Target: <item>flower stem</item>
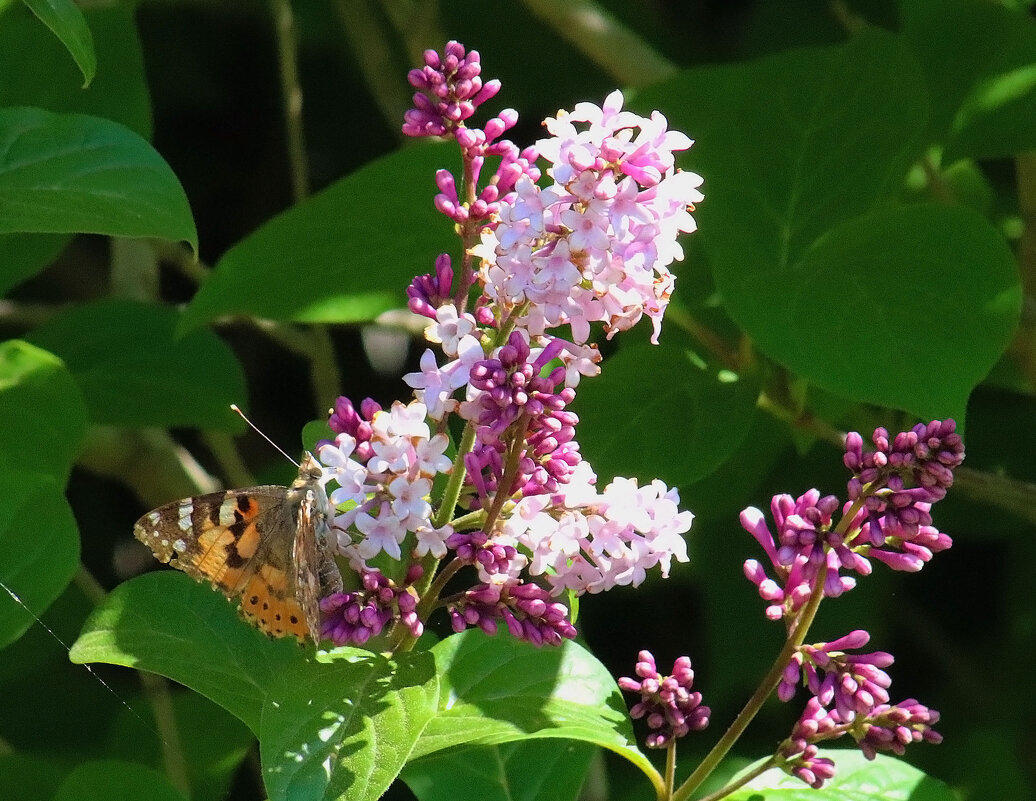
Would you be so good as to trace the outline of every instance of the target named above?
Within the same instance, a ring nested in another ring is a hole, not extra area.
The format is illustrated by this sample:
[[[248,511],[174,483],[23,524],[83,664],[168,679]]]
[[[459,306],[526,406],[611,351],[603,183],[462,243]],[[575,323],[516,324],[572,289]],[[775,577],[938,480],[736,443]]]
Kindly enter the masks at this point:
[[[497,489],[491,506],[487,513],[482,530],[488,533],[492,528],[503,507],[504,503],[511,497],[511,486],[514,481],[519,469],[521,455],[525,446],[525,437],[530,421],[528,414],[523,413],[515,423],[511,433],[512,438],[508,452],[507,461],[502,475],[497,485]]]
[[[284,117],[287,139],[287,146],[291,169],[292,193],[296,203],[309,195],[309,183],[302,115],[303,96],[299,80],[297,57],[297,40],[290,0],[269,0],[274,18],[279,61],[279,69],[284,108]]]
[[[464,463],[464,458],[473,449],[476,433],[474,424],[470,422],[465,427],[454,459],[451,473],[433,520],[433,525],[438,529],[451,520],[459,498],[466,474]]]
[[[160,742],[163,766],[171,784],[186,795],[191,789],[184,753],[167,680],[161,676],[142,669],[137,671],[145,697],[151,708]],[[103,602],[107,594],[103,586],[81,562],[73,581],[89,602],[96,606]],[[87,669],[143,723],[147,725],[146,721],[86,665]]]
[[[699,801],[718,801],[739,789],[747,783],[771,768],[775,766],[776,762],[775,756],[770,758],[755,768],[749,771],[735,781],[716,791],[698,800]]]
[[[824,585],[828,569],[825,563],[824,569],[818,573],[812,594],[798,616],[796,623],[789,633],[788,639],[760,684],[723,736],[690,776],[672,796],[672,801],[683,801],[691,795],[719,764],[742,734],[780,681],[784,671],[796,649],[803,643],[805,636],[815,617],[820,603],[824,596]]]
[[[665,783],[665,798],[669,799],[673,797],[675,782],[676,756],[676,739],[674,738],[668,742],[666,753],[666,762],[664,779]]]
[[[428,590],[422,594],[417,609],[418,616],[422,621],[427,619],[435,607],[443,590],[450,579],[464,566],[464,562],[458,559],[453,559],[436,575],[433,582]]]

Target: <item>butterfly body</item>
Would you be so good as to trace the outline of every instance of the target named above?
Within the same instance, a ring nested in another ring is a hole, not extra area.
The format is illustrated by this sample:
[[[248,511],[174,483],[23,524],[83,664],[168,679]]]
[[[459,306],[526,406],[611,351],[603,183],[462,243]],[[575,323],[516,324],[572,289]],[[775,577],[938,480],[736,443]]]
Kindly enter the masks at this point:
[[[291,486],[266,485],[202,495],[167,504],[139,518],[134,528],[135,537],[151,548],[156,558],[223,592],[229,599],[237,599],[244,618],[271,637],[293,635],[301,639],[320,640],[319,598],[342,589],[342,580],[329,545],[331,508],[320,480],[322,470],[314,458],[307,453]]]

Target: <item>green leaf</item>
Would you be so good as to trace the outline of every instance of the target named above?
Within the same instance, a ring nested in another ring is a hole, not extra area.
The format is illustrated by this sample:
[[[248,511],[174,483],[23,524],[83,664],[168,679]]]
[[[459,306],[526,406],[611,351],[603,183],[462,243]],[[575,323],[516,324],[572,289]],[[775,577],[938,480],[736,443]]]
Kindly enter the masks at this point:
[[[659,477],[671,485],[684,484],[701,479],[720,466],[741,443],[751,424],[760,387],[758,376],[748,374],[740,376],[703,369],[692,353],[668,337],[659,346],[643,345],[622,348],[605,362],[600,376],[582,380],[573,409],[580,416],[581,450],[600,477],[635,476],[644,481]]]
[[[430,145],[406,148],[374,162],[274,218],[225,253],[188,308],[182,325],[190,328],[221,315],[244,314],[277,320],[307,322],[355,322],[371,320],[386,310],[406,306],[405,289],[415,275],[431,272],[435,255],[457,244],[451,237],[452,224],[432,207],[435,171],[456,161],[456,149]]]
[[[409,764],[403,771],[402,778],[420,801],[452,801],[458,798],[477,798],[481,801],[536,801],[547,797],[555,801],[574,801],[578,798],[591,761],[598,749],[587,744],[574,741],[532,740],[492,746],[455,748],[428,756]]]
[[[797,779],[777,769],[767,771],[726,797],[734,801],[954,801],[958,797],[948,786],[900,760],[880,754],[872,761],[867,761],[858,750],[821,749],[819,756],[832,759],[836,766],[836,776],[817,791]]]
[[[193,331],[178,339],[174,334],[180,315],[172,308],[118,299],[110,299],[75,307],[54,317],[30,335],[31,341],[61,356],[85,396],[93,422],[133,426],[187,426],[239,430],[240,420],[229,408],[230,403],[243,401],[246,392],[243,372],[231,349],[210,330]]]
[[[265,694],[277,674],[301,671],[307,657],[293,640],[272,641],[240,619],[222,594],[198,584],[182,573],[165,570],[144,575],[123,583],[110,592],[86,622],[69,655],[73,663],[104,662],[147,670],[169,677],[201,693],[239,718],[255,733],[259,733]]]
[[[191,790],[191,801],[226,801],[235,774],[255,743],[254,735],[243,723],[227,711],[198,693],[174,691],[171,693],[172,705]],[[121,707],[113,722],[108,728],[103,753],[106,757],[142,762],[157,768],[163,767],[162,742],[158,736],[147,736],[145,725],[159,731],[152,715],[153,707],[142,700],[131,704],[133,710]]]
[[[839,47],[796,51],[746,65],[691,71],[669,85],[685,106],[672,115],[674,123],[699,139],[687,160],[705,176],[706,199],[697,211],[701,238],[728,312],[763,352],[819,387],[848,398],[887,405],[924,416],[960,415],[969,390],[990,370],[1015,324],[1020,289],[1006,244],[979,216],[963,210],[920,206],[889,211],[911,161],[919,155],[924,133],[926,98],[923,79],[914,60],[896,37],[873,31]]]
[[[58,114],[35,108],[0,108],[0,233],[28,232],[47,233],[92,233],[186,241],[197,252],[197,235],[187,199],[177,178],[161,156],[141,137],[120,124],[99,118],[70,114]]]
[[[1030,26],[1029,35],[1024,44],[1029,62],[1001,71],[980,83],[966,100],[954,120],[953,131],[946,148],[945,158],[950,161],[963,156],[986,159],[1009,157],[1036,148],[1036,86],[1036,61],[1032,60],[1036,51],[1036,26]]]
[[[37,801],[51,798],[70,770],[68,766],[53,759],[49,759],[17,753],[0,754],[0,797],[7,801]]]
[[[316,420],[312,420],[305,424],[302,431],[302,444],[304,449],[314,453],[317,443],[323,440],[334,440],[336,434],[329,428],[327,416]]]
[[[936,5],[923,0],[902,0],[902,25],[905,38],[924,70],[932,99],[932,130],[935,140],[947,143],[943,162],[948,164],[962,156],[981,158],[1004,157],[1036,147],[1036,127],[1032,123],[1036,110],[1036,71],[1032,54],[1036,51],[1036,27],[1030,15],[1001,5],[962,0],[944,0]]]
[[[89,619],[69,655],[73,662],[107,662],[147,670],[172,678],[216,702],[245,722],[259,738],[266,788],[274,801],[299,797],[378,799],[397,775],[427,721],[435,711],[438,696],[432,658],[426,651],[405,655],[395,662],[359,649],[344,648],[318,655],[318,662],[292,640],[272,641],[241,621],[222,596],[178,573],[163,571],[134,579],[115,588]]]
[[[960,207],[921,205],[876,212],[846,223],[831,231],[793,263],[759,270],[743,277],[738,289],[738,305],[752,326],[758,347],[820,387],[849,398],[906,410],[924,418],[951,416],[963,421],[968,394],[995,364],[1016,329],[1022,296],[1013,255],[1001,237],[979,214]]]
[[[84,81],[82,85],[84,89],[90,85],[96,72],[97,59],[92,36],[83,14],[72,0],[22,0],[25,4],[54,34],[61,42],[72,56],[83,76]]]
[[[170,784],[163,773],[142,765],[114,760],[97,760],[79,765],[70,773],[54,795],[52,801],[138,801],[145,798],[151,801],[185,801],[185,797]]]
[[[86,404],[72,376],[57,356],[25,342],[12,340],[0,344],[0,420],[4,421],[0,429],[0,467],[13,471],[19,470],[46,473],[64,486],[86,432],[87,416]]]
[[[19,638],[67,585],[79,565],[79,540],[76,524],[62,491],[86,430],[86,405],[75,383],[57,356],[22,341],[10,341],[0,344],[0,431],[0,495],[4,500],[0,507],[0,580],[8,590],[0,593],[0,648]]]
[[[19,638],[61,593],[78,570],[80,546],[75,519],[63,493],[63,486],[50,477],[19,471],[1,470],[0,478],[0,568],[0,649]]]
[[[562,738],[582,741],[610,749],[640,768],[659,790],[662,779],[636,745],[620,691],[606,668],[589,652],[571,640],[556,648],[539,649],[502,634],[493,638],[474,630],[449,637],[432,648],[441,682],[439,713],[429,722],[412,755],[415,759],[461,745],[491,745],[542,738]]]
[[[717,283],[735,320],[754,334],[738,293],[756,283],[755,272],[790,264],[834,225],[866,212],[898,193],[908,167],[921,152],[927,104],[923,75],[897,38],[874,30],[839,46],[797,50],[737,66],[699,68],[687,71],[655,91],[665,100],[670,126],[687,132],[696,142],[682,162],[703,175],[706,198],[696,209],[699,230],[694,236],[703,242]],[[637,105],[650,108],[653,94],[644,92]]]
[[[327,664],[313,665],[303,674],[279,674],[270,688],[259,733],[264,779],[271,801],[307,798],[373,800],[380,799],[402,769],[427,722],[434,716],[438,700],[438,686],[433,658],[427,651],[403,654],[394,660],[354,649],[337,649],[325,657]]]
[[[141,49],[134,21],[135,3],[117,3],[98,8],[84,8],[83,12],[93,36],[99,67],[96,77],[88,91],[81,89],[82,76],[60,42],[20,3],[3,12],[0,21],[0,74],[5,77],[0,83],[0,107],[29,106],[45,108],[51,111],[89,114],[122,123],[145,138],[151,136],[151,111]]]
[[[52,263],[70,240],[70,236],[61,234],[0,234],[0,295],[4,295],[11,289]]]

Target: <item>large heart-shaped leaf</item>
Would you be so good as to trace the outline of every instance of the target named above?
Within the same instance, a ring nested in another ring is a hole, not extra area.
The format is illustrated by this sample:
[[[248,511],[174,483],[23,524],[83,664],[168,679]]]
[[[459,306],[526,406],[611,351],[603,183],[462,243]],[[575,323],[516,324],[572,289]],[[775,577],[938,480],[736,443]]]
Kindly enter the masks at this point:
[[[600,376],[581,381],[573,408],[580,416],[581,449],[600,476],[609,479],[616,476],[635,476],[645,482],[658,477],[673,485],[698,481],[718,467],[739,445],[750,427],[760,387],[758,376],[747,374],[740,376],[703,369],[699,361],[673,337],[666,337],[660,346],[640,345],[625,347],[604,362]]]
[[[149,670],[179,681],[218,703],[247,724],[259,738],[265,784],[271,800],[284,801],[300,797],[330,799],[377,799],[383,794],[399,772],[436,707],[438,691],[432,657],[424,651],[405,655],[394,661],[358,649],[342,648],[316,657],[287,640],[272,641],[240,620],[222,596],[180,574],[165,571],[136,578],[117,587],[91,617],[69,655],[74,662],[107,662]]]
[[[643,771],[658,789],[662,779],[636,745],[624,703],[614,679],[597,659],[578,644],[568,641],[558,648],[539,649],[504,635],[490,637],[477,630],[470,630],[443,640],[432,648],[441,682],[439,711],[424,730],[412,756],[416,758],[461,745],[493,745],[539,738],[574,739],[607,748],[626,758]]]
[[[0,564],[0,649],[22,635],[66,587],[78,569],[80,548],[77,526],[71,510],[63,494],[63,486],[49,476],[4,469],[0,473]]]
[[[0,429],[0,465],[13,472],[18,469],[49,474],[63,487],[86,433],[87,406],[74,378],[56,355],[25,342],[12,340],[0,344],[0,417],[4,422]]]

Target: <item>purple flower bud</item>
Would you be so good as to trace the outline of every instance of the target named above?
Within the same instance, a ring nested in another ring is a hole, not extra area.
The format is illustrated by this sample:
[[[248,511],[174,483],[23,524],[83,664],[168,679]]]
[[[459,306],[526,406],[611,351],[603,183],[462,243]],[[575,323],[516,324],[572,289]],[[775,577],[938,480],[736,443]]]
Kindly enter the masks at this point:
[[[953,481],[953,471],[964,459],[964,447],[953,420],[935,421],[925,424],[919,424],[909,431],[899,433],[890,439],[888,431],[882,428],[876,429],[872,438],[875,448],[874,452],[864,452],[862,437],[854,432],[846,437],[844,464],[854,474],[848,485],[849,497],[854,500],[865,496],[868,524],[867,538],[872,545],[880,546],[891,540],[912,540],[917,537],[920,527],[931,525],[930,506],[942,498]],[[894,569],[918,570],[926,559],[905,559],[888,561]],[[899,544],[894,542],[892,548],[898,550]]]
[[[526,640],[537,646],[546,645],[559,646],[563,640],[575,638],[577,632],[568,620],[566,607],[557,603],[549,603],[549,592],[533,583],[522,583],[513,579],[500,583],[476,585],[448,606],[456,631],[457,627],[456,621],[460,616],[469,625],[479,624],[488,634],[496,631],[496,620],[503,619],[510,633],[517,638]],[[492,632],[487,629],[487,623],[492,623]]]
[[[707,725],[711,711],[707,706],[701,706],[702,695],[691,691],[694,675],[689,657],[680,656],[674,664],[672,674],[668,676],[658,674],[654,658],[650,652],[644,650],[639,653],[635,671],[640,680],[622,676],[617,681],[622,690],[640,693],[640,699],[630,710],[631,717],[635,719],[646,718],[646,723],[652,731],[646,738],[646,745],[651,748],[663,748],[674,739],[684,736],[691,731],[703,730]]]
[[[352,644],[361,646],[372,637],[380,635],[394,620],[400,620],[416,638],[423,630],[423,625],[415,612],[417,598],[409,584],[398,588],[377,570],[365,570],[360,573],[362,590],[346,593],[335,593],[322,599],[319,604],[321,615],[321,635],[323,639],[329,639],[336,645]],[[419,572],[413,579],[419,578]]]

